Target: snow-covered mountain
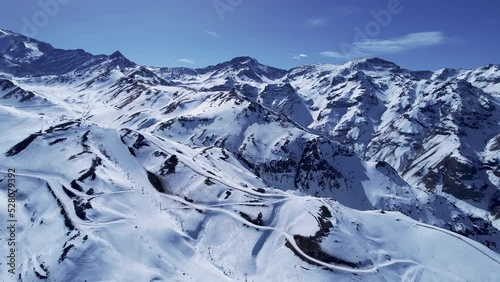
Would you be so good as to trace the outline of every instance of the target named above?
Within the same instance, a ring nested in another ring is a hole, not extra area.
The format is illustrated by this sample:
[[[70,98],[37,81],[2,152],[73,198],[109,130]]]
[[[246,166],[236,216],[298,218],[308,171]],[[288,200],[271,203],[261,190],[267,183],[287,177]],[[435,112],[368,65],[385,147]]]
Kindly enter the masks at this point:
[[[0,184],[6,186],[9,168],[16,168],[17,198],[17,273],[4,279],[66,281],[332,281],[499,281],[500,273],[500,66],[490,65],[472,70],[411,71],[377,58],[360,59],[340,65],[307,65],[286,71],[263,65],[248,56],[200,69],[147,67],[134,64],[117,51],[111,55],[93,55],[81,50],[62,50],[13,32],[0,30],[0,128],[3,133],[0,145]],[[0,208],[7,210],[7,193],[0,193]],[[1,242],[2,249],[7,254],[7,242]],[[9,266],[1,261],[4,275]]]

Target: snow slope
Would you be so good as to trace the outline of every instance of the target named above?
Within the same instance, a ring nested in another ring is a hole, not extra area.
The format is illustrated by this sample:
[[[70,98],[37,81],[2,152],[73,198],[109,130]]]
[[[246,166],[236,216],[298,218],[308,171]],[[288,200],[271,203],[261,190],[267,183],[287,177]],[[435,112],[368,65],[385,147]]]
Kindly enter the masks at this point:
[[[309,65],[286,71],[262,65],[253,58],[243,57],[202,69],[140,67],[119,53],[95,56],[80,50],[68,51],[4,30],[0,37],[0,129],[4,133],[0,145],[0,183],[6,184],[8,168],[17,168],[18,265],[16,277],[6,275],[6,265],[2,262],[4,281],[332,281],[500,281],[499,163],[498,66],[492,65],[472,70],[441,70],[437,72],[413,72],[377,58],[357,60],[341,65]],[[0,192],[0,208],[6,210],[7,194]],[[8,236],[2,227],[1,241]],[[5,240],[0,246],[7,253]]]

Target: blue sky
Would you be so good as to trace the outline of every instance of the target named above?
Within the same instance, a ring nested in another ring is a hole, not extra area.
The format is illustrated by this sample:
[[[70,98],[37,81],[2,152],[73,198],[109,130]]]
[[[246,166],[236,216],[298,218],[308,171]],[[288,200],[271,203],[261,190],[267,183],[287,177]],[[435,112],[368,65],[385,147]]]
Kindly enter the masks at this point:
[[[71,49],[80,48],[95,54],[110,54],[118,49],[131,60],[144,65],[202,67],[228,60],[237,56],[248,55],[256,58],[262,63],[286,69],[299,65],[313,63],[341,63],[352,58],[374,56],[393,61],[404,67],[417,70],[451,67],[470,68],[489,63],[500,63],[500,1],[486,0],[311,0],[158,0],[141,1],[120,0],[29,0],[23,1],[3,1],[0,5],[0,28],[27,34],[60,48]]]

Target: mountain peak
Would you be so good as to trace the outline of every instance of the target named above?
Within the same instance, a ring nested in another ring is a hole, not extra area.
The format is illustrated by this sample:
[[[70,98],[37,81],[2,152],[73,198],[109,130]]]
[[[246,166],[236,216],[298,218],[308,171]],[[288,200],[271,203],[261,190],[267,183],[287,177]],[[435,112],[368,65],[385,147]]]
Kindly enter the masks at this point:
[[[258,64],[259,62],[255,59],[251,57],[247,56],[238,56],[240,57],[236,57],[229,61],[232,63],[248,63],[246,62],[254,63]]]
[[[390,64],[394,65],[394,63],[378,57],[367,57],[363,59],[365,60],[363,61],[369,62],[375,64]]]
[[[119,51],[116,51],[110,55],[109,58],[112,61],[111,66],[117,66],[121,68],[123,68],[134,67],[135,65],[135,63],[134,63],[128,59]]]
[[[358,59],[352,61],[356,64],[369,64],[381,66],[396,66],[396,64],[392,62],[388,61],[378,57],[368,57],[364,58]]]
[[[399,72],[401,69],[398,65],[392,62],[376,57],[366,57],[368,58],[363,58],[354,60],[348,63],[349,64],[353,67],[359,68],[365,70],[380,70],[380,68]]]
[[[13,33],[7,30],[1,29],[0,30],[0,36],[7,35],[12,35]]]
[[[433,74],[432,79],[437,80],[445,80],[458,74],[459,71],[455,69],[445,68],[444,68],[437,71]]]
[[[239,76],[249,78],[256,81],[262,82],[261,78],[264,77],[275,79],[279,77],[283,77],[287,71],[267,66],[262,64],[255,59],[251,57],[247,56],[239,56],[241,57],[236,57],[229,61],[224,62],[216,65],[207,67],[199,70],[202,74],[203,73],[214,71],[219,72],[229,72],[238,73],[235,75]]]
[[[112,59],[125,59],[125,57],[120,51],[116,51],[109,56]]]

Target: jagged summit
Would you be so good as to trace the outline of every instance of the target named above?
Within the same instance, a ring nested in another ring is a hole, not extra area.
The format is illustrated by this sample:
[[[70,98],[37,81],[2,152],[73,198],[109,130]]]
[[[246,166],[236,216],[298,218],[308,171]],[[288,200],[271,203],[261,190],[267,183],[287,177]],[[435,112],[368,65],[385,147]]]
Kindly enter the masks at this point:
[[[101,55],[93,55],[81,49],[71,50],[64,50],[55,48],[49,44],[9,31],[4,31],[0,36],[0,50],[3,54],[0,58],[0,67],[18,75],[25,76],[56,75],[62,75],[74,72],[79,72],[83,73],[90,72],[100,69],[105,69],[118,68],[122,69],[135,67],[136,64],[127,59],[121,52],[117,51],[109,56]]]
[[[357,63],[367,63],[375,65],[379,65],[384,66],[382,65],[388,66],[392,66],[396,65],[395,63],[378,57],[364,57],[366,58],[362,58],[354,60],[353,61]]]
[[[126,59],[124,55],[119,51],[116,51],[109,56],[112,59]]]
[[[14,32],[4,29],[0,29],[0,37],[5,36],[12,35],[16,34]]]
[[[396,72],[400,72],[402,69],[396,64],[392,62],[376,57],[368,57],[366,58],[356,59],[346,63],[343,65],[347,65],[350,67],[362,70],[373,71],[379,71],[384,70]]]
[[[120,51],[116,51],[110,55],[109,58],[111,61],[112,62],[108,68],[117,67],[123,69],[136,67],[137,65],[124,56]]]
[[[228,66],[236,68],[244,68],[259,69],[263,69],[270,68],[278,70],[277,68],[272,67],[261,64],[258,60],[252,57],[248,56],[240,56],[232,59],[228,61],[218,64],[214,66],[210,66],[206,68],[201,68],[204,69],[223,68]]]
[[[448,78],[456,76],[459,72],[459,70],[447,68],[445,68],[435,71],[432,78],[434,79],[443,80],[447,80]]]
[[[234,58],[229,61],[231,63],[244,63],[259,64],[259,62],[255,58],[248,56],[239,56]]]

